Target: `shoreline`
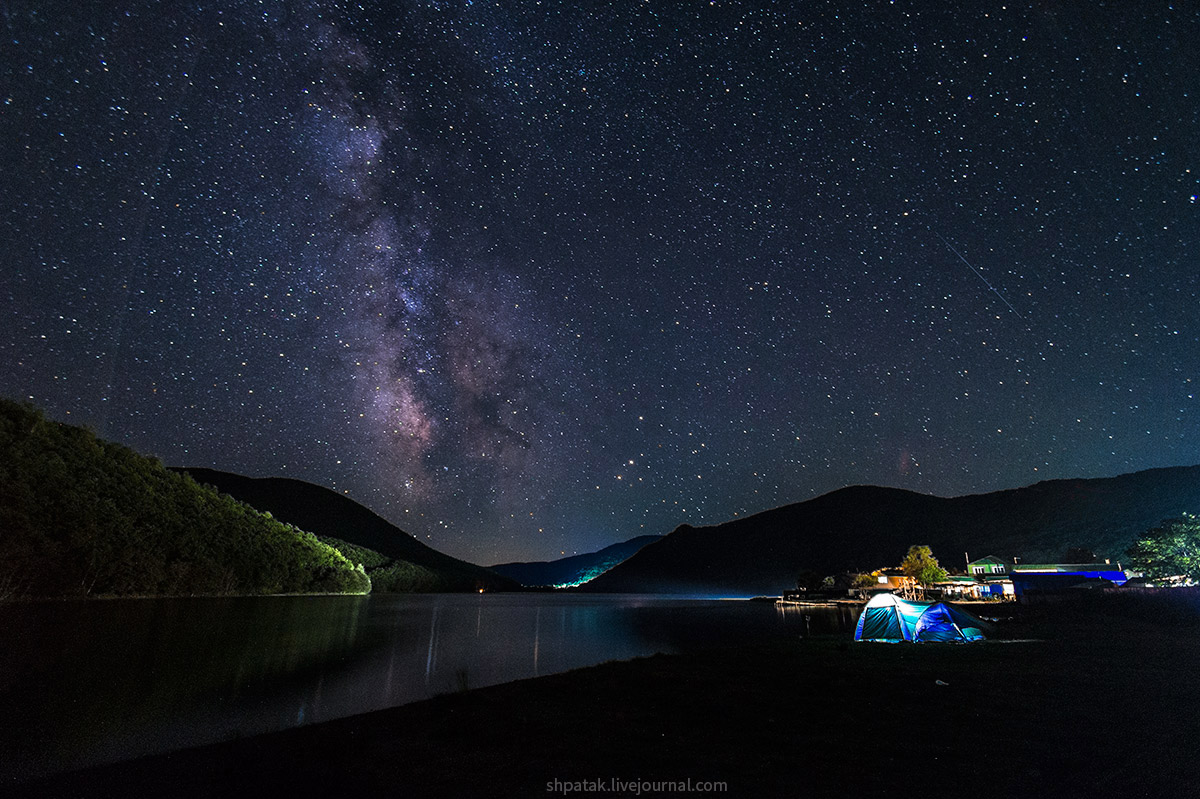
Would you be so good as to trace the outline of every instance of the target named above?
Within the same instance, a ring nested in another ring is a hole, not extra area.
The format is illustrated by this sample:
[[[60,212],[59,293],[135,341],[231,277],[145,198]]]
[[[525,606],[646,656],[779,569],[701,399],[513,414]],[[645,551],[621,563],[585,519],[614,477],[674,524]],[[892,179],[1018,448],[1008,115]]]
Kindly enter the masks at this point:
[[[936,763],[937,778],[927,795],[961,795],[966,778],[945,774],[945,766],[987,761],[989,789],[1030,793],[1132,790],[1141,795],[1161,795],[1193,785],[1185,760],[1173,755],[1179,742],[1200,738],[1200,721],[1192,712],[1200,690],[1179,677],[1200,658],[1194,627],[1173,625],[1069,610],[1023,617],[1012,623],[1011,640],[968,645],[861,644],[839,636],[818,636],[784,644],[645,657],[458,693],[359,716],[16,784],[15,796],[211,796],[279,791],[301,796],[387,791],[422,796],[543,796],[552,780],[637,779],[725,781],[731,795],[843,796],[848,791],[887,790]]]

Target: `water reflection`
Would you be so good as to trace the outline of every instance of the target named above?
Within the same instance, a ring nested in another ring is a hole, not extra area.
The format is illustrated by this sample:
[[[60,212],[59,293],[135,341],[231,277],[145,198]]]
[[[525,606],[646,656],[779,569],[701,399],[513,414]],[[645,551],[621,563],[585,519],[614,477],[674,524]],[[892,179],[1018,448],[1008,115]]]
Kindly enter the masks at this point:
[[[534,676],[539,676],[538,671],[538,659],[540,639],[540,621],[541,609],[539,606],[536,611],[533,647],[533,670]]]
[[[803,635],[821,635],[854,630],[862,606],[858,604],[816,605],[775,604],[776,612],[784,621],[794,621]]]
[[[427,687],[430,684],[431,676],[433,672],[437,635],[437,621],[439,606],[435,605],[432,609],[428,649],[426,658],[425,677],[425,683]]]
[[[563,671],[608,660],[852,629],[851,609],[803,609],[803,613],[759,603],[577,595],[455,595],[105,601],[0,606],[0,719],[0,778],[41,773],[330,719],[423,699],[437,694]]]
[[[148,600],[46,603],[0,606],[0,715],[8,721],[0,727],[0,776],[123,757],[129,752],[154,751],[242,733],[242,709],[266,697],[308,682],[314,686],[305,703],[320,705],[321,675],[359,648],[364,597],[296,597],[273,601],[258,599]],[[285,724],[312,719],[303,709],[290,714]],[[265,728],[251,725],[247,732]]]

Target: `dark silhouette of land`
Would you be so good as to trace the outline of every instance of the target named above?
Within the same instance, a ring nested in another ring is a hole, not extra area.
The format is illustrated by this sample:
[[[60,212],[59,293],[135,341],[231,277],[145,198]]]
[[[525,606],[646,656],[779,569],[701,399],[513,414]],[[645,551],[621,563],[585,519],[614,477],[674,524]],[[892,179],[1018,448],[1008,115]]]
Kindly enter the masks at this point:
[[[291,478],[253,478],[222,471],[190,467],[176,470],[190,474],[197,482],[211,486],[275,517],[322,537],[335,539],[372,550],[393,560],[416,567],[405,572],[407,580],[393,585],[383,585],[377,574],[372,576],[373,583],[379,583],[373,590],[444,592],[487,590],[514,590],[520,587],[517,582],[479,566],[457,559],[433,549],[355,501],[324,487]]]
[[[336,550],[304,531],[263,514],[241,502],[205,487],[126,447],[97,438],[90,430],[49,420],[31,406],[0,399],[0,598],[262,594],[283,593],[366,593],[371,586],[365,574]]]
[[[647,535],[633,538],[604,548],[595,552],[566,557],[550,561],[530,562],[513,562],[494,565],[489,567],[493,571],[516,580],[525,586],[533,587],[548,586],[573,586],[592,579],[627,559],[647,545],[662,538],[656,535]]]
[[[682,593],[733,595],[776,594],[794,587],[799,574],[809,571],[825,575],[846,571],[867,571],[897,564],[911,544],[928,544],[944,566],[963,566],[965,552],[973,558],[991,554],[1023,557],[1027,562],[1059,560],[1070,547],[1084,547],[1116,562],[1122,559],[1135,536],[1171,517],[1200,508],[1200,465],[1147,470],[1117,477],[1047,481],[1023,488],[946,499],[899,489],[868,486],[849,487],[806,501],[709,527],[681,527],[585,585],[588,591]]]

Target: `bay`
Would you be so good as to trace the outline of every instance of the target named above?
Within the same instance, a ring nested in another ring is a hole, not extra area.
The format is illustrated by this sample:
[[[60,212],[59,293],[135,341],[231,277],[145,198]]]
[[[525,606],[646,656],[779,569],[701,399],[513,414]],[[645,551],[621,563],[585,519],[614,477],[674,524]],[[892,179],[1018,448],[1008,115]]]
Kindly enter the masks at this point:
[[[20,779],[307,724],[422,700],[440,694],[566,671],[610,660],[800,638],[807,635],[851,631],[858,611],[852,608],[778,608],[771,603],[653,596],[525,593],[521,594],[325,596],[111,600],[0,605],[0,718],[0,779]]]

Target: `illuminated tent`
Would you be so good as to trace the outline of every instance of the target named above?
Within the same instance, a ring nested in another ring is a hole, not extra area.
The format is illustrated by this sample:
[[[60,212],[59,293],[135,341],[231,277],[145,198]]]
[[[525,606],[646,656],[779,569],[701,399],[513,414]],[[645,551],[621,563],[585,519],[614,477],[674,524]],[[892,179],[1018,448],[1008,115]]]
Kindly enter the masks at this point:
[[[984,632],[991,627],[976,617],[944,603],[915,602],[906,600],[889,593],[876,594],[868,603],[859,618],[855,633],[855,640],[883,642],[968,642],[984,640]]]
[[[985,640],[984,630],[990,628],[985,622],[970,614],[944,603],[937,603],[924,610],[916,622],[913,640],[917,642],[968,642]]]
[[[905,600],[890,593],[881,593],[876,595],[868,602],[859,618],[855,633],[855,641],[873,641],[894,642],[915,640],[916,624],[922,613],[932,604]]]

